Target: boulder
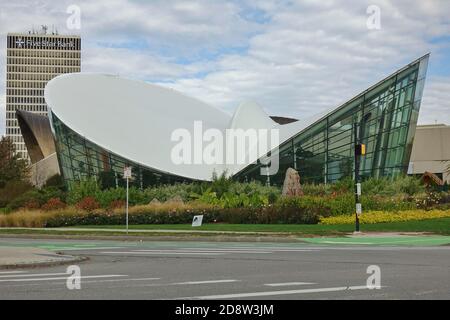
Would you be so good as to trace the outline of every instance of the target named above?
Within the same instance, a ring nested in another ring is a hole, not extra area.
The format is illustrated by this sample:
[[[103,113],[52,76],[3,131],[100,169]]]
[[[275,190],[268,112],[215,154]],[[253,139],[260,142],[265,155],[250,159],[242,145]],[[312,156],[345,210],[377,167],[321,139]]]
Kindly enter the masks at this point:
[[[184,204],[184,202],[181,196],[177,195],[173,197],[172,198],[167,200],[166,203],[173,203],[180,204]]]
[[[157,199],[156,198],[152,199],[149,203],[149,205],[159,205],[162,203]]]
[[[295,169],[292,168],[288,168],[286,172],[285,178],[282,191],[282,196],[302,196],[303,194],[300,183],[300,177],[298,173]]]

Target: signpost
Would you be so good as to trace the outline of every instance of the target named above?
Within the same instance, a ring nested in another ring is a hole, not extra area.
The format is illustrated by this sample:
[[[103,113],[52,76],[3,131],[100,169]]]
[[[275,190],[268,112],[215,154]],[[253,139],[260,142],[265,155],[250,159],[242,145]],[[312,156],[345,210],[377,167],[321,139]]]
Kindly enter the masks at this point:
[[[125,166],[124,168],[124,172],[123,176],[126,180],[126,232],[128,235],[128,217],[129,199],[129,180],[132,176],[132,174],[131,167]]]
[[[203,215],[197,215],[193,217],[192,226],[193,227],[198,227],[202,225],[202,223]]]

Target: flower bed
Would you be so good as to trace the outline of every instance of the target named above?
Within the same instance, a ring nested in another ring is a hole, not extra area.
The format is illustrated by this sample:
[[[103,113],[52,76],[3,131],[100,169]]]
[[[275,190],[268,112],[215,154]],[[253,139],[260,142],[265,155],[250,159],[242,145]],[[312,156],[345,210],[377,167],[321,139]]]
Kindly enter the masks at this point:
[[[363,213],[360,217],[360,223],[372,224],[376,223],[397,222],[401,222],[417,220],[422,220],[440,218],[450,217],[450,210],[431,210],[427,211],[423,210],[407,210],[405,211],[394,212],[378,211],[370,211]],[[321,218],[319,223],[327,225],[344,224],[349,224],[354,223],[355,219],[355,215],[339,215],[341,216],[327,217]]]

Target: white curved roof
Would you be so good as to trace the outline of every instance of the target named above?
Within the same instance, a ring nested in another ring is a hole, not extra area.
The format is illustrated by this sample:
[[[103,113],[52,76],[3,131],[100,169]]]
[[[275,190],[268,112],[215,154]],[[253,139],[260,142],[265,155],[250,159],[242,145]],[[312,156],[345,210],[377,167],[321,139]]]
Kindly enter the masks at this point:
[[[194,121],[202,121],[203,131],[210,128],[218,129],[225,135],[226,128],[259,129],[280,128],[280,143],[295,135],[301,129],[312,123],[314,118],[281,126],[275,123],[257,104],[250,102],[241,104],[233,117],[223,111],[173,90],[139,81],[131,80],[109,75],[80,73],[62,75],[50,80],[45,89],[45,99],[51,111],[65,124],[81,136],[107,150],[146,167],[189,178],[203,180],[210,180],[214,171],[219,174],[225,170],[230,174],[236,173],[256,159],[250,159],[249,163],[232,165],[220,164],[175,164],[171,158],[171,152],[176,142],[171,141],[172,131],[183,128],[191,132],[193,137]]]

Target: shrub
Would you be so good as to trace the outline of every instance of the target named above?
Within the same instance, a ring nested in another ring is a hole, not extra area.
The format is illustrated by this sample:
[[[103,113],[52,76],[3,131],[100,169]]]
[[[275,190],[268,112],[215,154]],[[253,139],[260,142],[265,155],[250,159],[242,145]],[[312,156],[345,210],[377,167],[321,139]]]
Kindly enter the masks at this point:
[[[63,209],[66,207],[66,204],[63,202],[58,198],[50,198],[45,204],[41,206],[41,208],[43,211],[47,211]]]
[[[86,197],[85,197],[76,204],[76,208],[80,210],[85,210],[83,211],[91,212],[95,210],[100,208],[100,206],[98,202],[96,201],[94,197],[88,197],[90,196]]]
[[[127,203],[123,200],[113,200],[109,205],[109,209],[112,209],[125,208],[126,204]]]
[[[51,187],[55,187],[62,190],[65,188],[63,179],[62,178],[60,174],[56,174],[47,179],[47,180],[45,183],[44,188]]]
[[[65,199],[65,193],[61,190],[56,187],[47,187],[49,188],[37,189],[32,189],[15,198],[15,199],[8,204],[8,208],[11,210],[15,210],[19,208],[23,208],[27,206],[27,203],[34,203],[34,204],[38,203],[39,207],[46,203],[49,199],[54,198]]]
[[[429,209],[441,203],[442,197],[442,195],[438,192],[430,191],[415,198],[416,206],[419,209]]]
[[[365,213],[360,216],[360,222],[368,224],[376,223],[395,222],[399,222],[417,220],[421,220],[439,218],[450,217],[450,210],[433,210],[429,211],[421,210],[408,210],[406,211],[395,212],[377,211],[370,211]],[[330,217],[325,217],[320,219],[320,224],[332,225],[335,224],[349,224],[354,223],[355,216],[345,215]]]
[[[35,210],[40,208],[41,206],[39,202],[40,201],[34,200],[36,199],[32,199],[30,200],[24,204],[23,208],[29,210]]]
[[[0,207],[5,207],[7,206],[18,197],[25,193],[33,188],[30,183],[22,181],[10,181],[6,182],[4,187],[0,189]]]
[[[98,195],[101,191],[99,186],[96,181],[92,178],[88,178],[78,182],[74,182],[70,184],[70,190],[67,195],[67,202],[70,204],[75,204],[79,202],[83,199],[87,197],[94,197]]]

